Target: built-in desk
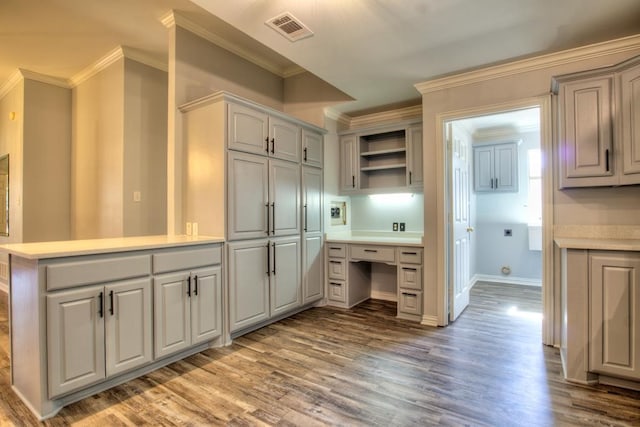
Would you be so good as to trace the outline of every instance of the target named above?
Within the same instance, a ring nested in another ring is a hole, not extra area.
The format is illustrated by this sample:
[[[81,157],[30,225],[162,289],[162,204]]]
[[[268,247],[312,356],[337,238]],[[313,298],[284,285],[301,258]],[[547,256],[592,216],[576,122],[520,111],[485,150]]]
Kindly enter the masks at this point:
[[[350,308],[372,297],[371,284],[372,264],[383,264],[396,267],[396,286],[395,299],[398,303],[397,314],[399,318],[416,321],[422,321],[423,288],[422,284],[423,248],[422,235],[409,233],[399,236],[370,233],[365,234],[351,233],[343,233],[336,235],[327,234],[327,301],[329,305]]]

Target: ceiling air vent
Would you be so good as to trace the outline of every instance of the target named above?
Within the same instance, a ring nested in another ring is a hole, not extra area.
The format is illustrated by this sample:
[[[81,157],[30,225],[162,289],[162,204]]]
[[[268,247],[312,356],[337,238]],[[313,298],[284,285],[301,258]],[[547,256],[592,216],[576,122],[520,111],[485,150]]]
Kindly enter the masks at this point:
[[[294,42],[313,35],[313,32],[289,12],[285,12],[265,22],[265,24],[277,31],[291,41]]]

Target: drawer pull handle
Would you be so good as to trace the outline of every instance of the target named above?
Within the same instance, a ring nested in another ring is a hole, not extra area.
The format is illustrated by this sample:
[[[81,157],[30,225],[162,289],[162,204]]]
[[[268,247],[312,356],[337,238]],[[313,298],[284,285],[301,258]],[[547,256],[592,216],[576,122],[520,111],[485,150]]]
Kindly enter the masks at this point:
[[[197,296],[198,294],[198,277],[196,274],[194,277],[194,289],[193,294]]]
[[[404,267],[403,266],[403,270],[407,270],[416,271],[418,270],[416,268]]]
[[[405,255],[417,255],[417,252],[404,252],[403,250],[402,254]]]
[[[364,252],[376,253],[379,251],[372,249],[364,249]]]
[[[340,247],[329,247],[330,250],[342,250],[342,248]]]
[[[331,285],[338,286],[343,286],[339,283],[333,282],[330,282]]]
[[[343,263],[341,261],[333,260],[329,260],[330,263],[334,263],[339,264]]]
[[[114,292],[112,289],[109,294],[110,300],[110,306],[109,311],[112,316],[114,315]]]
[[[100,292],[99,294],[98,313],[100,318],[104,317],[103,302],[103,292]]]
[[[413,293],[406,292],[402,292],[402,294],[406,296],[410,296],[417,297],[417,294]]]
[[[187,277],[187,295],[190,299],[191,295],[191,276]]]

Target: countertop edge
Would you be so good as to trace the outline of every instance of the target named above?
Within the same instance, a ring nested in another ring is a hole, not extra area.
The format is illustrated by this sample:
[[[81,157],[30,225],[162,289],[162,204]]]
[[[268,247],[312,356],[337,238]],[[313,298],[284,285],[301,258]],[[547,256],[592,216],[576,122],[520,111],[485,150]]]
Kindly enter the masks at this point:
[[[221,243],[225,242],[224,238],[209,236],[201,236],[197,237],[187,236],[140,236],[134,237],[81,240],[46,242],[22,243],[0,245],[0,252],[19,257],[32,260],[45,259],[124,252],[128,252],[176,247],[191,246]]]
[[[634,251],[640,251],[640,240],[636,239],[622,239],[588,238],[558,237],[554,239],[555,244],[561,249],[573,249],[596,250],[611,250]]]

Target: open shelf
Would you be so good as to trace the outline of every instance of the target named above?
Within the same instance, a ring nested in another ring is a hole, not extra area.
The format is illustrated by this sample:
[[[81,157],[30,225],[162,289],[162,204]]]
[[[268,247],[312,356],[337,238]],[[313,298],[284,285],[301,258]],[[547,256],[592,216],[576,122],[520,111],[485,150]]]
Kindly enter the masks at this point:
[[[403,164],[393,164],[389,165],[377,166],[362,167],[359,169],[363,172],[382,170],[395,169],[406,168],[406,163],[401,163]]]
[[[395,148],[393,149],[388,149],[372,151],[362,152],[359,154],[363,157],[371,157],[385,155],[399,153],[406,153],[406,148]]]

